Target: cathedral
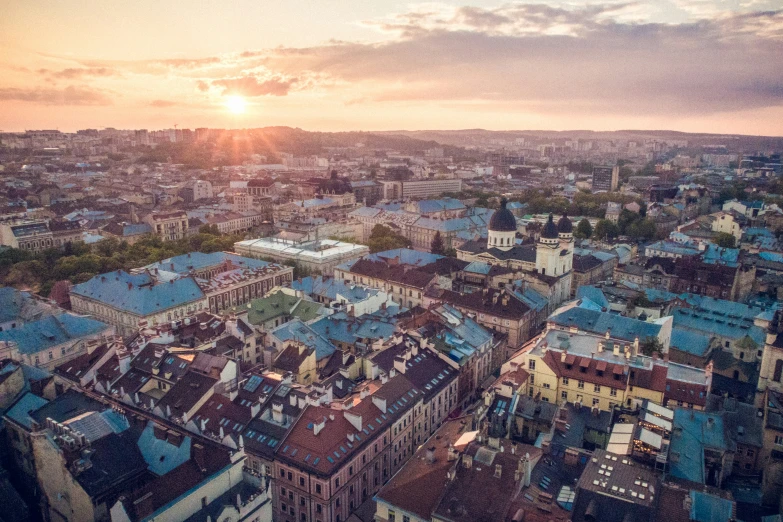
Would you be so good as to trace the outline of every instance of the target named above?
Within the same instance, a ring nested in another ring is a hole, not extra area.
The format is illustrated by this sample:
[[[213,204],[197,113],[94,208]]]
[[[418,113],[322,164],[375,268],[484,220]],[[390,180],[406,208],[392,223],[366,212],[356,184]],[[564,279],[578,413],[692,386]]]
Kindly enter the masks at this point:
[[[565,214],[555,223],[551,213],[536,244],[516,245],[516,236],[517,226],[515,217],[506,207],[507,202],[505,198],[501,200],[501,207],[492,216],[489,223],[487,241],[473,241],[466,243],[457,249],[457,258],[470,262],[476,261],[506,267],[517,272],[527,285],[546,297],[552,310],[570,297],[574,248],[573,227],[571,222]]]

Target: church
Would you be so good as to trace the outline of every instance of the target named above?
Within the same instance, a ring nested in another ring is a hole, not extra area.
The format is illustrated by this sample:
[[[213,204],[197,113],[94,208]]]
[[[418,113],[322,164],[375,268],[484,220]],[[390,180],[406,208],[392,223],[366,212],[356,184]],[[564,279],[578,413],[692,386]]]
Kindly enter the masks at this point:
[[[550,312],[570,297],[574,248],[573,225],[565,214],[555,223],[551,214],[541,232],[538,241],[533,244],[516,244],[517,223],[514,215],[506,208],[507,200],[502,198],[500,209],[493,214],[488,226],[488,237],[486,243],[479,241],[467,242],[457,249],[457,258],[469,262],[479,262],[506,267],[515,271],[526,284],[548,299]]]

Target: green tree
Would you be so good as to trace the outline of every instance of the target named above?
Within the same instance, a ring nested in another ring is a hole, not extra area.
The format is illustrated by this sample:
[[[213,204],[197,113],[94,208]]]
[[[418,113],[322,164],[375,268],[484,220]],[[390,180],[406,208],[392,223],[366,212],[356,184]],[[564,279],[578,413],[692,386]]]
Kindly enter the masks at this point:
[[[725,248],[735,248],[736,240],[735,236],[731,234],[723,232],[719,232],[713,237],[713,241],[717,246]]]
[[[592,236],[593,232],[593,228],[588,219],[583,218],[578,224],[574,233],[575,237],[583,239],[586,239]]]
[[[411,241],[386,226],[378,224],[374,226],[368,244],[371,253],[375,253],[394,249],[410,247]]]
[[[593,238],[601,240],[608,239],[610,240],[616,238],[619,234],[619,230],[616,224],[611,221],[604,219],[600,219],[597,223],[593,233]]]
[[[663,347],[661,343],[656,336],[649,336],[640,342],[640,352],[645,355],[650,356],[656,351],[660,353],[662,352]]]
[[[439,231],[437,231],[431,243],[431,254],[443,255],[445,252],[445,247],[442,236]]]

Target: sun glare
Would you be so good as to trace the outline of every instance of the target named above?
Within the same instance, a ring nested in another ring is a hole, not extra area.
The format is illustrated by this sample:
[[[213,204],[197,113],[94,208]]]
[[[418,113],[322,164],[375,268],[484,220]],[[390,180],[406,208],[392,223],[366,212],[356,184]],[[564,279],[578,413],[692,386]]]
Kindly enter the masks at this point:
[[[243,97],[239,96],[231,96],[227,99],[226,104],[227,108],[233,113],[237,114],[244,113],[246,109],[246,101]]]

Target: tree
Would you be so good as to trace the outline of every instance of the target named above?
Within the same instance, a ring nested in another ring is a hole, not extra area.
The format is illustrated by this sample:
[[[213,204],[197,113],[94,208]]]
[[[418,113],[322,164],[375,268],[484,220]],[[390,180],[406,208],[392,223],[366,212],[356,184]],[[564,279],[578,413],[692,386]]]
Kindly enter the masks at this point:
[[[717,246],[725,248],[735,248],[736,240],[735,236],[731,234],[723,232],[719,232],[713,237],[713,241]]]
[[[584,217],[578,224],[574,233],[574,236],[578,238],[586,239],[592,236],[593,232],[593,228],[589,221]]]
[[[374,226],[368,244],[371,253],[374,253],[401,248],[408,248],[411,244],[410,240],[395,232],[391,228],[379,224]]]
[[[593,233],[593,237],[600,240],[608,239],[612,239],[616,238],[619,234],[619,230],[616,224],[610,221],[605,219],[600,219],[597,223]]]
[[[662,351],[663,347],[661,343],[656,336],[649,336],[640,342],[640,352],[645,355],[650,356],[656,351],[660,353]]]
[[[443,255],[445,252],[445,248],[444,244],[443,239],[439,231],[437,231],[431,243],[431,254]]]

